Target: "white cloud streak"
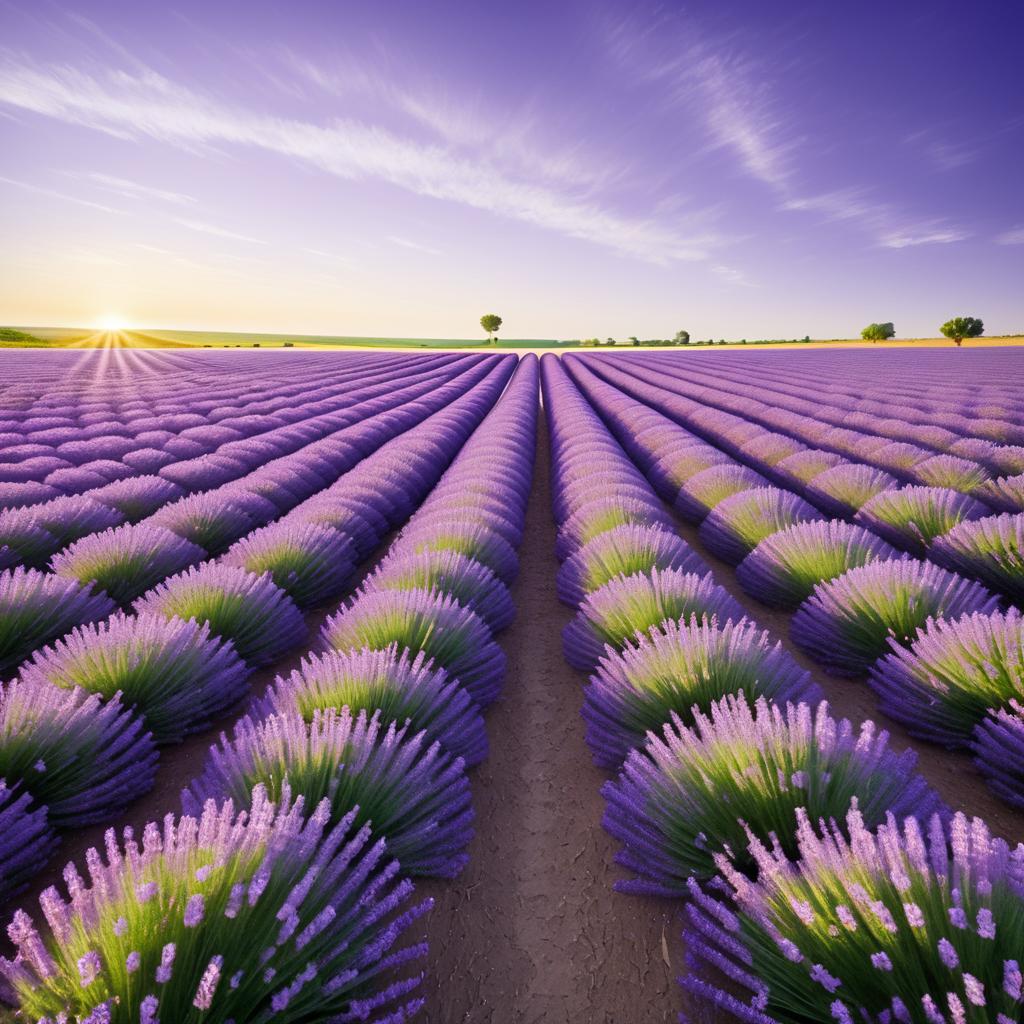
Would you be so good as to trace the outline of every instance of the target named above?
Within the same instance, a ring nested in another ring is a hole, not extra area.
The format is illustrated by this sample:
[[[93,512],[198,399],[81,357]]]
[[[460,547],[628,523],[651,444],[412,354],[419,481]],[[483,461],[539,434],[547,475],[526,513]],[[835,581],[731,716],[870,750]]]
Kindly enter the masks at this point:
[[[153,72],[104,71],[91,73],[64,66],[43,69],[9,60],[0,67],[0,102],[128,139],[147,137],[187,148],[208,145],[256,148],[299,160],[346,180],[376,179],[422,196],[454,202],[596,244],[628,256],[659,264],[706,259],[720,240],[707,231],[690,234],[655,219],[623,216],[592,201],[505,175],[485,161],[461,158],[443,147],[418,143],[376,126],[344,119],[322,124],[255,113],[225,105],[180,86]]]
[[[260,245],[268,245],[267,241],[243,234],[237,233],[219,226],[202,221],[193,219],[175,217],[174,222],[193,231],[231,240]]]
[[[71,195],[27,182],[0,176],[0,184],[12,186],[40,195],[76,204],[111,214],[121,214],[125,212],[106,205]]]
[[[168,190],[97,172],[82,174],[75,172],[68,172],[71,176],[88,180],[100,188],[133,199],[155,199],[175,205],[185,206],[197,203],[196,197],[174,191]]]
[[[425,244],[399,236],[388,236],[387,240],[397,245],[413,250],[436,256],[442,255],[441,250]]]

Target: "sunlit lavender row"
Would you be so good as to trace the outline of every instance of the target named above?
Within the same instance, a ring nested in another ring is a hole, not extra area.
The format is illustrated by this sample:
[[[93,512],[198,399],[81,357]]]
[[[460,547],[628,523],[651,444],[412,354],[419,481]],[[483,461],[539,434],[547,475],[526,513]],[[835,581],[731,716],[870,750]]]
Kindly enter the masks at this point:
[[[20,910],[9,930],[19,954],[4,967],[11,997],[29,1017],[101,1020],[209,1019],[307,1019],[311,1010],[350,1019],[404,1020],[420,1007],[413,963],[425,950],[395,945],[400,932],[427,907],[411,901],[410,874],[454,875],[464,865],[472,818],[465,768],[487,755],[480,710],[499,693],[505,660],[492,638],[514,615],[509,593],[531,480],[537,399],[536,362],[522,362],[503,397],[515,360],[479,359],[395,407],[407,419],[319,486],[296,489],[303,467],[279,483],[277,514],[204,552],[118,612],[92,579],[90,593],[108,601],[88,623],[35,655],[5,689],[5,792],[0,812],[12,819],[11,850],[0,849],[9,887],[23,881],[54,844],[58,828],[110,817],[152,784],[160,747],[204,726],[245,696],[251,672],[309,643],[306,610],[330,603],[349,589],[355,570],[393,529],[409,522],[358,592],[327,620],[316,646],[238,721],[182,796],[182,817],[148,828],[140,851],[132,834],[108,832],[106,856],[88,859],[90,884],[69,879],[70,904],[52,890],[42,895],[46,932]],[[134,578],[135,560],[109,578]],[[23,853],[27,841],[35,844],[35,864]],[[65,578],[36,571],[45,585]]]
[[[1011,386],[948,383],[927,387],[842,385],[842,372],[825,373],[834,407],[794,385],[794,363],[772,380],[770,362],[685,360],[568,357],[550,371],[552,432],[562,597],[580,608],[565,634],[566,656],[575,667],[595,671],[586,690],[584,713],[595,761],[619,776],[606,785],[606,827],[622,844],[619,861],[634,877],[619,888],[686,900],[687,992],[698,1003],[746,1021],[1018,1021],[1022,1003],[1019,961],[1024,945],[1024,853],[961,814],[954,815],[874,723],[837,721],[809,679],[779,650],[774,663],[749,664],[750,627],[734,597],[687,569],[673,518],[696,525],[701,548],[758,604],[794,611],[791,640],[829,672],[870,680],[884,711],[919,737],[972,750],[996,794],[1019,803],[1024,673],[1021,651],[1021,506],[999,513],[1016,487],[1020,410]],[[632,540],[625,558],[618,533]]]

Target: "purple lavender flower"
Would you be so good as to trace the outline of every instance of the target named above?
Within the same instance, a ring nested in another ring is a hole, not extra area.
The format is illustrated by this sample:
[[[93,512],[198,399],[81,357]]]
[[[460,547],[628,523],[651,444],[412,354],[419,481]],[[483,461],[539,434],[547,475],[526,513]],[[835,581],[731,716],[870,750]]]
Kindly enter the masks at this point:
[[[515,610],[508,587],[490,569],[471,558],[455,550],[426,550],[418,555],[391,553],[363,583],[363,591],[420,589],[434,591],[451,597],[480,616],[494,633],[509,627],[514,618]]]
[[[848,571],[838,578],[819,584],[797,611],[791,623],[791,636],[795,644],[835,675],[857,675],[865,671],[888,650],[891,640],[901,644],[909,644],[932,617],[953,618],[973,612],[990,613],[998,609],[998,599],[982,586],[926,562],[907,559],[895,561],[877,561]]]
[[[876,495],[900,486],[896,478],[880,469],[858,463],[846,463],[824,471],[809,482],[804,492],[806,499],[833,517],[851,519],[863,505]]]
[[[0,689],[0,775],[10,787],[18,781],[37,803],[47,805],[49,822],[56,828],[68,828],[102,820],[151,787],[157,760],[156,748],[140,717],[123,706],[118,696],[106,702],[82,690],[65,690],[40,680],[25,679],[10,682]]]
[[[222,558],[222,564],[240,566],[257,575],[269,573],[275,584],[287,593],[301,609],[321,604],[343,592],[355,569],[355,551],[350,539],[330,527],[281,521],[256,531],[236,543]]]
[[[59,548],[59,542],[42,524],[34,512],[34,508],[12,509],[0,512],[0,571],[20,566],[43,569],[47,566],[49,559]]]
[[[329,489],[303,503],[290,513],[289,518],[294,521],[329,527],[350,539],[354,546],[359,560],[367,558],[379,544],[389,528],[387,519],[365,502],[348,497],[347,493],[335,494]]]
[[[5,780],[0,779],[0,902],[5,903],[23,888],[25,882],[48,861],[58,845],[57,836],[48,823],[46,807],[35,805],[27,792],[8,786]],[[0,758],[7,760],[1,753]]]
[[[1021,667],[1024,654],[1024,617],[1016,608],[1004,613],[996,611],[928,622],[908,647],[898,646],[874,665],[868,681],[878,696],[882,712],[905,725],[911,734],[953,748],[968,746],[976,726],[984,720],[990,709],[1005,708],[1013,699],[1024,701],[1024,674]]]
[[[959,523],[984,517],[989,511],[983,504],[965,494],[947,488],[909,486],[904,488],[882,492],[865,503],[855,516],[856,522],[868,528],[895,546],[922,557],[933,539],[948,532]]]
[[[1008,477],[1001,477],[986,484],[975,492],[975,496],[994,508],[1000,511],[1015,513],[1024,512],[1024,473]]]
[[[926,459],[915,466],[912,474],[916,482],[929,487],[948,488],[965,493],[972,493],[990,479],[990,473],[975,461],[949,454],[939,454]]]
[[[374,836],[386,838],[387,848],[406,873],[455,877],[469,860],[465,848],[472,835],[470,791],[462,761],[429,744],[424,733],[411,735],[407,725],[382,728],[379,716],[345,709],[316,712],[310,723],[297,715],[272,716],[256,724],[247,716],[236,726],[232,740],[212,749],[206,769],[182,796],[184,813],[194,813],[208,801],[230,797],[236,806],[244,808],[255,785],[265,786],[272,799],[279,799],[286,786],[310,807],[327,798],[334,822],[354,816],[355,826],[369,825]]]
[[[662,733],[650,733],[646,745],[631,752],[616,780],[602,787],[607,804],[604,825],[624,846],[615,859],[639,877],[615,886],[622,891],[685,896],[689,876],[708,878],[715,872],[714,855],[729,850],[738,869],[750,873],[756,865],[744,852],[751,835],[768,844],[773,834],[786,857],[796,859],[796,810],[802,807],[813,820],[843,820],[853,795],[869,828],[885,822],[888,811],[898,818],[914,813],[924,817],[944,809],[938,797],[914,771],[916,756],[911,750],[898,756],[887,747],[887,735],[867,721],[856,734],[850,721],[833,719],[825,702],[813,710],[807,704],[779,706],[760,696],[753,708],[741,693],[713,703],[709,715],[699,712],[688,730],[674,713]]]
[[[587,596],[573,620],[563,629],[563,646],[566,659],[574,668],[592,672],[608,648],[619,651],[627,643],[668,621],[686,624],[693,617],[715,619],[721,623],[744,618],[745,612],[726,591],[715,583],[711,573],[700,575],[677,569],[655,570],[617,577]]]
[[[251,666],[268,664],[299,645],[306,636],[306,625],[299,610],[285,592],[275,585],[269,575],[257,576],[237,566],[209,562],[169,578],[134,603],[137,614],[151,613],[166,618],[193,619],[200,624],[208,623],[211,634],[230,641],[240,656]]]
[[[816,833],[806,810],[797,810],[800,862],[792,865],[783,853],[752,837],[749,848],[760,872],[754,882],[725,856],[717,858],[728,896],[713,895],[691,878],[685,937],[692,969],[682,983],[701,1005],[733,1009],[738,1019],[780,1023],[791,1020],[792,993],[800,992],[800,1017],[810,1020],[949,1021],[938,1005],[948,1006],[953,1020],[1014,1020],[1020,1013],[1020,988],[1006,983],[1013,975],[1005,951],[1024,948],[1024,845],[1011,850],[1004,841],[992,837],[983,822],[956,814],[947,825],[936,815],[926,826],[914,815],[899,825],[893,813],[874,831],[856,808],[849,813],[845,830],[833,824]],[[972,907],[987,910],[998,925],[1002,942],[983,941],[948,926],[948,911],[957,896]],[[739,1012],[752,1004],[724,992],[720,986],[723,975],[751,994],[760,1009],[756,1019]],[[903,923],[905,891],[913,890],[924,926]],[[841,983],[833,989],[819,983],[823,971]],[[800,908],[813,906],[815,922],[810,928]],[[838,910],[843,907],[857,926],[852,929],[841,921]],[[986,1008],[985,1016],[968,1016],[967,1005]]]
[[[90,492],[89,497],[93,500],[116,510],[130,523],[135,523],[152,514],[169,502],[175,501],[183,496],[183,490],[177,485],[156,475],[145,475],[132,477],[109,484]]]
[[[676,713],[684,726],[694,722],[695,709],[709,710],[713,702],[742,690],[750,701],[763,695],[771,700],[816,703],[822,698],[807,672],[799,668],[778,643],[773,644],[768,634],[746,620],[721,624],[694,620],[689,623],[667,622],[620,652],[605,656],[585,690],[583,716],[587,724],[586,738],[597,765],[616,770],[633,748],[641,746],[648,730],[658,730]]]
[[[744,491],[723,499],[711,511],[701,524],[699,531],[700,538],[711,552],[731,564],[736,565],[765,538],[794,524],[820,519],[820,514],[809,504],[793,493],[772,487],[761,487]]]
[[[991,710],[975,729],[972,744],[976,764],[993,792],[1012,806],[1024,809],[1024,698],[1010,701],[1007,706]]]
[[[140,714],[158,744],[180,742],[187,734],[205,728],[211,720],[246,695],[249,670],[230,644],[210,636],[208,625],[151,615],[127,616],[120,614],[98,625],[79,627],[54,645],[36,653],[33,661],[22,669],[22,679],[42,681],[69,690],[77,687],[108,700],[120,692],[123,703]]]
[[[457,520],[450,516],[444,515],[434,519],[414,520],[397,539],[392,549],[396,553],[414,555],[429,551],[451,550],[465,555],[488,567],[506,584],[513,582],[518,573],[518,558],[515,550],[506,539],[483,523]]]
[[[768,484],[766,478],[748,467],[732,463],[715,466],[691,476],[680,489],[674,504],[675,509],[685,518],[695,523],[700,523],[719,504],[730,496],[756,488],[762,488]]]
[[[994,590],[1004,593],[1017,604],[1024,604],[1024,513],[1006,514],[963,522],[933,540],[928,549],[928,556],[937,563],[961,574],[981,581]]]
[[[206,493],[192,494],[162,508],[149,518],[148,522],[165,528],[205,550],[212,557],[221,554],[233,543],[256,527],[256,521],[247,514],[241,502],[236,502],[231,493],[223,491],[211,491]]]
[[[743,560],[737,568],[737,579],[745,590],[760,601],[771,606],[794,609],[811,594],[817,584],[839,576],[849,569],[878,560],[898,557],[898,552],[887,543],[865,529],[839,520],[814,520],[795,524],[765,537]]]
[[[97,593],[90,587],[47,573],[20,567],[0,573],[0,675],[7,674],[36,649],[62,635],[77,625],[105,618],[116,610],[116,606],[105,594]]]
[[[487,738],[480,712],[464,688],[442,670],[434,668],[423,652],[414,657],[392,645],[384,649],[326,653],[303,660],[301,666],[288,677],[278,679],[261,706],[263,714],[300,715],[309,723],[316,712],[347,707],[353,714],[363,711],[378,714],[382,725],[408,725],[414,733],[424,732],[431,743],[436,742],[470,766],[480,763],[487,755]]]
[[[815,448],[809,448],[790,455],[774,464],[770,475],[783,487],[802,493],[808,484],[826,471],[840,465],[848,465],[841,456],[835,453]]]
[[[563,563],[558,572],[556,583],[559,598],[566,604],[577,607],[591,594],[615,578],[629,576],[654,569],[677,569],[689,572],[703,573],[708,570],[700,556],[675,533],[657,526],[644,527],[627,524],[613,528],[597,536]]]
[[[205,557],[203,549],[161,527],[143,523],[119,527],[80,539],[52,559],[52,569],[57,576],[75,580],[83,585],[93,584],[122,606],[128,604],[160,581]]]
[[[335,651],[382,650],[394,644],[414,656],[421,651],[462,685],[479,707],[486,707],[499,695],[507,663],[504,653],[493,640],[483,619],[450,597],[419,589],[403,591],[381,590],[358,595],[350,606],[326,621],[322,633],[323,642]]]
[[[398,864],[386,861],[383,841],[373,841],[369,828],[354,826],[354,812],[332,825],[328,801],[307,814],[302,800],[273,806],[261,786],[245,800],[250,810],[237,816],[232,804],[207,803],[199,819],[173,816],[146,826],[141,844],[126,830],[123,848],[109,832],[105,859],[94,849],[88,854],[89,884],[70,865],[66,874],[71,899],[65,902],[53,888],[41,898],[49,929],[41,934],[23,913],[11,933],[20,957],[0,964],[24,1016],[36,1020],[72,1019],[99,1022],[163,1020],[178,1007],[183,1021],[208,1004],[214,1020],[254,1021],[283,1015],[292,1020],[350,1016],[364,1019],[379,1010],[397,1022],[411,1014],[419,1002],[409,998],[419,979],[396,979],[391,970],[423,955],[425,947],[396,948],[401,933],[429,907],[429,902],[410,908],[411,882],[397,880]],[[140,878],[160,878],[160,895],[133,907],[128,926],[117,935],[112,926],[126,903],[132,904]],[[215,866],[201,884],[193,876],[197,861]],[[197,896],[208,906],[200,920]],[[212,909],[231,906],[230,916]]]
[[[600,497],[577,508],[560,528],[556,542],[556,555],[562,562],[599,535],[615,527],[631,524],[643,527],[655,526],[670,531],[674,529],[672,522],[658,501],[652,496],[644,501],[634,498]]]
[[[0,482],[0,508],[5,509],[20,508],[45,502],[59,497],[62,492],[60,488],[36,481],[25,482]]]
[[[123,513],[83,495],[72,495],[58,498],[33,507],[31,511],[43,527],[58,540],[58,548],[63,548],[83,537],[121,525],[126,520]]]

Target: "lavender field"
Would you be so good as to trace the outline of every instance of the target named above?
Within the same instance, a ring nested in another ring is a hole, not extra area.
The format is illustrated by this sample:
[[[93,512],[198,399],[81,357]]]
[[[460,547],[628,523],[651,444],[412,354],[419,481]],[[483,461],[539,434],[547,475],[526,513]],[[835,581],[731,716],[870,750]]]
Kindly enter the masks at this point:
[[[130,1024],[284,1021],[578,1022],[718,1021],[1021,1024],[1024,1002],[1024,365],[1015,348],[530,355],[525,354],[22,350],[5,353],[0,374],[0,905],[7,937],[0,966],[0,1020]]]

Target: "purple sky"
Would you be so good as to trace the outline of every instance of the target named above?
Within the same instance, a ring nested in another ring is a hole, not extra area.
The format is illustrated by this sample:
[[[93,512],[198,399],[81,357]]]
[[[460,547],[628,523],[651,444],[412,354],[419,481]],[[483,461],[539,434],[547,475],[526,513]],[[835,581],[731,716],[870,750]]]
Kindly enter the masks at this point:
[[[58,3],[0,2],[0,323],[90,325],[112,317],[143,326],[409,336],[474,336],[483,311],[503,314],[508,337],[663,336],[685,327],[696,337],[847,337],[871,320],[893,320],[901,336],[931,335],[950,315],[982,315],[989,333],[1024,331],[1024,91],[1019,71],[1024,9],[1017,2],[708,2],[695,4],[350,2]]]

